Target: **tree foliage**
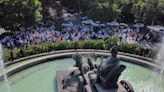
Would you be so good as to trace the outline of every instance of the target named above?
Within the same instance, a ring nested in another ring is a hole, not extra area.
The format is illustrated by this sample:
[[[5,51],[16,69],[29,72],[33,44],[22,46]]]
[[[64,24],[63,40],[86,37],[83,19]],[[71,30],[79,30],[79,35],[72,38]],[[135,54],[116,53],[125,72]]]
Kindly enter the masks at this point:
[[[75,11],[78,11],[80,5],[81,12],[82,11],[87,15],[94,19],[102,21],[109,21],[114,20],[116,19],[121,21],[122,22],[130,23],[137,22],[142,22],[148,24],[153,24],[151,23],[157,24],[161,23],[160,24],[164,22],[164,0],[61,0],[63,5],[66,5],[69,9],[69,7],[75,9]]]
[[[20,50],[22,49],[18,48],[14,48],[13,51],[13,59],[18,59],[22,57],[23,56],[25,57],[28,56],[32,55],[37,54],[48,52],[62,50],[75,49],[75,45],[76,43],[76,48],[79,49],[88,49],[105,50],[109,50],[113,44],[117,44],[117,48],[119,52],[123,52],[132,54],[141,55],[142,55],[142,51],[143,47],[137,44],[121,43],[116,39],[118,38],[115,38],[111,37],[106,40],[107,41],[102,40],[98,39],[100,40],[87,40],[75,42],[63,42],[47,43],[37,44],[37,45],[35,44],[31,45],[28,47],[24,49],[23,50],[24,55],[22,55],[21,51]],[[4,52],[4,57],[5,61],[10,61],[11,59],[10,51],[11,52],[9,49],[5,48],[3,52]],[[155,55],[157,51],[155,48],[150,48],[149,50],[148,57],[153,58],[154,58]]]
[[[20,26],[26,27],[39,21],[42,19],[41,10],[41,2],[38,0],[0,0],[0,25],[8,29],[12,30],[16,30],[17,27]]]
[[[113,20],[117,20],[121,22],[129,23],[138,22],[142,22],[148,24],[160,24],[164,23],[164,0],[60,0],[62,5],[68,8],[67,10],[69,10],[73,12],[79,12],[81,11],[86,15],[94,19],[94,20],[98,20],[104,22],[112,21]],[[38,22],[42,19],[42,13],[46,15],[43,15],[43,16],[47,16],[46,12],[48,11],[47,6],[49,6],[56,7],[56,3],[55,5],[56,0],[0,0],[0,26],[12,30],[17,30],[16,28],[20,26],[27,27],[34,24],[34,23]]]

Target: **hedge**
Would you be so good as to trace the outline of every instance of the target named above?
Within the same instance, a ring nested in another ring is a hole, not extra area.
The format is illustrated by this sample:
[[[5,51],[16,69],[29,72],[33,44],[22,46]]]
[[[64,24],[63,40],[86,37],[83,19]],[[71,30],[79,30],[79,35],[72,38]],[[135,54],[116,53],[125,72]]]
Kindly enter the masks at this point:
[[[32,45],[24,49],[23,48],[23,53],[21,52],[21,48],[15,48],[12,50],[13,54],[13,59],[17,59],[19,58],[28,56],[41,53],[53,51],[59,50],[76,49],[94,49],[105,50],[109,50],[113,44],[117,44],[118,51],[121,52],[129,53],[131,54],[142,55],[141,52],[143,48],[143,47],[137,44],[121,43],[119,42],[117,38],[111,37],[106,40],[87,40],[75,42],[60,42],[48,43],[44,43],[36,45]],[[10,50],[6,48],[4,50],[4,57],[5,61],[10,61],[11,59],[11,50]],[[157,49],[149,49],[149,52],[148,57],[153,58],[154,58],[155,55],[157,51],[155,50]]]

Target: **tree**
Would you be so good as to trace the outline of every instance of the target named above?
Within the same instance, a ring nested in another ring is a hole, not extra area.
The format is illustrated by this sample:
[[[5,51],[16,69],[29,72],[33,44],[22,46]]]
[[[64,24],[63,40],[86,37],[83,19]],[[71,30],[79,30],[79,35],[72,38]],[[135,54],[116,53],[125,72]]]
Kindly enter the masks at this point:
[[[127,23],[133,23],[134,21],[134,14],[132,12],[133,3],[127,3],[129,4],[125,4],[122,9],[121,14],[121,21]]]
[[[158,8],[158,0],[148,0],[147,3],[147,8],[143,16],[144,20],[143,18],[143,22],[147,23],[148,24],[153,24],[158,22],[158,13],[159,15]]]
[[[18,30],[16,29],[20,26],[27,27],[35,23],[35,22],[39,22],[42,18],[41,11],[41,4],[39,0],[0,0],[0,25],[5,28],[7,29],[14,30]]]
[[[145,22],[143,20],[144,18],[143,17],[147,7],[147,5],[145,1],[146,0],[141,0],[137,2],[133,5],[132,13],[133,13],[135,18],[135,22]]]
[[[41,0],[42,6],[42,10],[43,8],[42,12],[44,20],[54,20],[54,18],[57,18],[58,12],[58,11],[60,7],[58,7],[60,2],[58,2],[58,5],[56,0]],[[60,11],[61,13],[61,10]]]
[[[119,18],[119,15],[121,11],[117,5],[118,4],[112,3],[114,2],[110,2],[107,0],[103,0],[95,2],[94,1],[89,3],[88,7],[89,9],[86,14],[93,18],[93,19],[98,20],[105,22],[111,21],[115,19]]]
[[[164,0],[159,0],[158,9],[159,14],[158,15],[158,19],[160,24],[162,24],[163,23],[164,25]]]
[[[164,16],[163,18],[164,14],[164,0],[141,0],[137,2],[136,2],[133,7],[133,11],[135,18],[136,22],[142,22],[148,24],[162,24],[164,21]]]
[[[116,19],[120,19],[121,21],[126,23],[141,22],[148,24],[155,23],[155,24],[164,23],[164,0],[62,0],[63,4],[68,7],[70,8],[68,9],[74,9],[74,11],[78,11],[79,10],[79,6],[81,6],[81,10],[83,11],[85,15],[89,16],[94,19],[96,20],[103,21],[110,21]],[[81,3],[78,3],[79,2]]]

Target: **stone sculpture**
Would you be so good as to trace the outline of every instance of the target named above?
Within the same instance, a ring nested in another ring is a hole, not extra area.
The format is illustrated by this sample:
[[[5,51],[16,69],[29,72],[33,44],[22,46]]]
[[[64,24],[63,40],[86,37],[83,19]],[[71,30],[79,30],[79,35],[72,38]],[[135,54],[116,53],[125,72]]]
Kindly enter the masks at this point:
[[[113,46],[110,51],[111,52],[111,56],[106,59],[102,60],[102,63],[99,65],[96,64],[96,56],[93,52],[90,56],[92,56],[86,60],[88,61],[84,62],[82,59],[82,56],[78,53],[77,53],[72,57],[75,61],[76,62],[74,66],[75,68],[74,70],[68,71],[59,72],[57,75],[63,73],[64,78],[62,78],[61,83],[58,83],[58,92],[60,91],[61,92],[134,92],[134,91],[131,85],[128,81],[120,80],[122,81],[118,82],[119,77],[121,74],[126,68],[126,66],[121,64],[119,61],[119,59],[117,57],[117,47],[115,46]]]

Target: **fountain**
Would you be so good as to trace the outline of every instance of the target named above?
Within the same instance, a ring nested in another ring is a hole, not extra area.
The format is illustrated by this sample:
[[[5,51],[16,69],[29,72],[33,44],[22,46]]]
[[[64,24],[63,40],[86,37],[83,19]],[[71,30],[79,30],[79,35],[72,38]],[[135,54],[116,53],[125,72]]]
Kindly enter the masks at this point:
[[[71,58],[70,59],[70,54],[69,57],[67,55],[66,57],[62,56],[62,58],[59,58],[51,60],[46,60],[46,62],[38,65],[33,66],[18,72],[8,78],[9,84],[10,84],[11,92],[58,92],[57,87],[56,81],[59,81],[55,78],[57,78],[56,71],[63,70],[68,70],[76,69],[71,67],[74,65],[75,65],[75,61]],[[157,87],[157,83],[160,77],[159,74],[156,73],[155,72],[153,76],[152,73],[151,69],[144,67],[140,65],[132,64],[134,63],[129,63],[128,61],[120,59],[122,64],[126,66],[126,69],[121,74],[118,81],[123,80],[127,80],[133,85],[135,92],[163,92],[164,88],[163,89],[164,83],[164,78],[161,78],[160,84],[161,85]],[[0,81],[0,92],[9,92],[7,91],[6,90],[6,85],[5,81]],[[105,57],[104,58],[104,59],[108,58],[105,56],[109,54],[107,52],[106,55],[100,55],[96,52],[94,52],[98,57],[96,61],[96,64],[100,64],[102,60],[101,61],[101,56]],[[82,60],[84,61],[88,61],[87,59],[92,52],[87,53],[83,53],[78,52],[78,53],[82,54]],[[13,67],[11,65],[10,67],[15,68],[15,66],[19,66],[19,64],[14,64]],[[91,58],[90,60],[92,61],[95,60]],[[93,69],[95,67],[93,67],[89,69]]]
[[[153,71],[152,73],[151,71],[151,75],[150,73],[148,81],[144,83],[144,82],[141,81],[139,85],[147,85],[145,87],[140,89],[142,92],[164,92],[162,91],[164,90],[160,89],[160,85],[162,85],[162,81],[161,83],[163,77],[164,67],[164,57],[163,59],[164,53],[164,36],[162,40],[162,41],[159,47],[159,50],[156,57],[155,63],[159,64],[161,67],[161,69],[159,71],[159,75],[157,80],[156,81],[152,81],[152,79],[155,75],[156,78],[157,73]],[[156,85],[151,85],[154,83],[156,83]]]
[[[62,90],[65,89],[74,89],[75,92],[77,92],[76,89],[88,91],[89,90],[93,92],[94,92],[98,90],[104,90],[120,91],[123,89],[127,92],[127,91],[122,84],[126,83],[127,87],[131,88],[130,84],[126,81],[123,80],[128,80],[133,86],[135,91],[138,92],[163,92],[164,88],[163,89],[164,83],[164,77],[155,72],[151,72],[153,71],[147,67],[143,67],[142,65],[137,65],[133,63],[129,63],[129,61],[123,60],[119,54],[120,60],[116,57],[117,55],[117,51],[113,49],[112,57],[111,58],[107,58],[108,55],[109,57],[109,53],[104,51],[105,52],[100,51],[100,54],[99,52],[94,50],[94,53],[93,55],[93,51],[83,52],[81,52],[77,50],[72,53],[67,54],[67,51],[63,52],[63,55],[55,53],[56,56],[61,56],[61,58],[56,58],[49,60],[46,59],[43,64],[38,63],[39,65],[34,66],[33,64],[28,68],[23,69],[19,67],[26,65],[31,62],[28,62],[34,59],[30,59],[26,61],[13,64],[7,68],[9,70],[15,68],[14,71],[17,69],[21,69],[23,70],[17,72],[13,75],[9,77],[10,76],[2,76],[4,77],[8,77],[8,81],[7,78],[3,78],[4,80],[0,82],[0,92],[10,92],[10,90],[13,92],[56,92],[69,91],[67,90]],[[1,63],[0,67],[1,67],[0,72],[4,74],[9,72],[4,70],[3,61],[1,57]],[[69,57],[73,55],[73,59]],[[95,55],[97,55],[97,59],[96,61],[96,57]],[[130,59],[131,62],[134,59]],[[105,86],[107,85],[105,84],[111,84],[109,85]],[[106,67],[106,66],[110,66],[111,67]],[[2,70],[2,66],[3,68],[3,73]],[[64,72],[64,71],[68,71],[69,72]],[[114,71],[115,72],[110,72],[110,71]],[[97,91],[100,92],[104,92],[102,91]],[[54,54],[53,57],[55,57]],[[2,49],[1,52],[2,54]],[[123,68],[118,68],[121,67]]]
[[[82,60],[82,56],[78,53],[77,52],[74,56],[73,54],[73,59],[74,59],[76,63],[74,66],[75,68],[71,70],[59,70],[56,72],[57,78],[58,92],[134,92],[133,88],[130,83],[130,82],[124,80],[118,81],[119,77],[121,74],[126,68],[126,66],[120,63],[118,58],[117,57],[117,50],[116,46],[113,46],[111,49],[111,57],[109,57],[103,61],[100,65],[96,64],[95,58],[88,58],[88,62],[83,62]],[[94,56],[93,54],[92,56]],[[63,77],[64,76],[66,77]]]
[[[157,57],[155,61],[157,63],[160,65],[161,65],[162,70],[161,68],[160,72],[160,77],[157,84],[159,87],[160,83],[160,82],[163,76],[164,68],[164,57],[163,59],[164,53],[164,38],[163,36],[162,41],[160,45],[159,51],[158,52]]]
[[[157,59],[155,60],[156,62],[157,63],[161,65],[162,67],[163,68],[164,68],[164,57],[163,59],[164,53],[164,38],[163,36],[162,43],[161,42],[160,47],[157,55]],[[162,69],[161,68],[161,72],[162,74],[164,69]]]
[[[0,46],[0,75],[2,71],[2,75],[3,74],[6,86],[6,92],[11,92],[10,89],[10,88],[7,77],[4,66],[3,59],[3,51],[1,43]]]

